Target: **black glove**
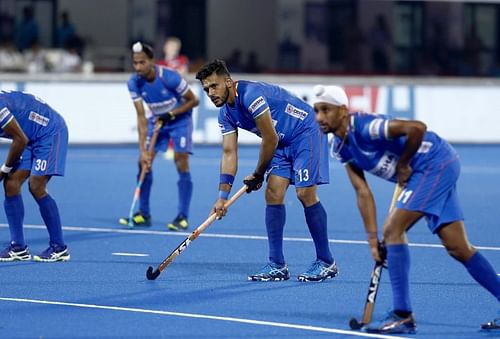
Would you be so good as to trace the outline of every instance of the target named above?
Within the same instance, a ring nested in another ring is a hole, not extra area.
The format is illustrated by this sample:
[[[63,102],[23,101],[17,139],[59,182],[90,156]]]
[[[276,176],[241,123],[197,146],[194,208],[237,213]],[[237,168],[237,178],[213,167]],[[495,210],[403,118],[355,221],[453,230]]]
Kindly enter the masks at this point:
[[[259,190],[262,186],[263,180],[264,182],[264,176],[263,174],[253,173],[253,178],[251,179],[247,179],[243,180],[244,183],[247,187],[246,193],[250,193],[250,192]]]
[[[159,116],[159,121],[160,119],[163,123],[163,125],[165,125],[169,123],[171,121],[175,119],[175,115],[170,112],[168,112]]]
[[[387,249],[384,242],[380,241],[378,241],[378,249],[379,255],[382,261],[382,264],[384,268],[387,268]]]

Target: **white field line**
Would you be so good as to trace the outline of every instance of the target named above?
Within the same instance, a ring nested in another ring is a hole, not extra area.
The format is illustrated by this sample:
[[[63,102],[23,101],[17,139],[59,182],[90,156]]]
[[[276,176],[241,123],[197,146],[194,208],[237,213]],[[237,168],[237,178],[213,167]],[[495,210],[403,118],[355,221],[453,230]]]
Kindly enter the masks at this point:
[[[140,229],[101,228],[91,227],[69,226],[63,226],[64,231],[86,232],[105,233],[138,234],[145,235],[151,235],[174,236],[187,237],[192,233],[186,232],[158,231],[154,230]],[[246,235],[228,234],[206,233],[202,233],[199,237],[235,239],[252,240],[267,240],[267,236]],[[359,244],[366,245],[368,241],[360,240],[329,239],[329,243],[352,244],[358,245]],[[410,243],[409,247],[432,248],[445,248],[440,244],[418,243]],[[290,237],[284,237],[284,241],[297,242],[312,242],[312,238]],[[500,251],[500,247],[482,246],[473,246],[477,249],[491,251]],[[41,229],[46,230],[45,225],[39,225],[27,224],[23,227],[30,229]],[[8,224],[0,224],[0,227],[8,228]]]
[[[30,303],[62,306],[83,308],[96,309],[100,309],[117,311],[141,313],[188,318],[193,318],[214,320],[221,321],[275,327],[288,328],[308,331],[348,335],[359,337],[378,338],[385,338],[389,339],[394,338],[406,338],[402,337],[374,334],[331,328],[297,324],[276,322],[255,320],[250,319],[220,316],[201,314],[166,311],[137,308],[122,307],[88,304],[53,301],[30,299],[18,298],[0,297],[0,301]]]
[[[111,254],[117,256],[126,256],[143,257],[148,257],[149,255],[150,254],[138,253],[127,253],[119,252],[115,252]]]

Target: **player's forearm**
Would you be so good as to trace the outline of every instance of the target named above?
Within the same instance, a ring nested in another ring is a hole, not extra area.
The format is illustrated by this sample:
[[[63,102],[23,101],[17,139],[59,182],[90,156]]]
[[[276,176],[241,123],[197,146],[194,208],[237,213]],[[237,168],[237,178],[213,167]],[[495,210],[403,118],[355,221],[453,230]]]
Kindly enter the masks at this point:
[[[28,138],[24,138],[20,137],[22,138],[17,138],[12,141],[7,157],[5,161],[5,166],[12,167],[20,158],[28,142]]]
[[[193,98],[186,101],[180,106],[176,108],[171,111],[171,114],[175,116],[183,114],[187,112],[193,108],[197,106],[198,106],[199,102],[197,98]]]
[[[422,142],[423,138],[423,134],[421,135],[415,135],[411,139],[409,135],[403,152],[400,157],[399,161],[400,165],[409,165],[411,160],[416,152],[417,152]]]
[[[236,152],[230,151],[232,152],[228,152],[224,151],[223,154],[221,161],[220,172],[222,174],[226,174],[230,175],[235,176],[237,172],[237,156]],[[226,191],[230,191],[232,186],[226,183],[220,183],[219,186],[219,190]]]
[[[406,139],[405,147],[400,157],[399,162],[400,165],[408,165],[413,157],[420,147],[424,138],[426,130],[426,125],[422,123],[417,121],[411,122],[406,122],[403,129],[405,133]]]
[[[268,165],[273,158],[278,142],[278,138],[276,134],[274,136],[263,138],[260,148],[259,160],[254,173],[264,174],[266,170]]]
[[[144,152],[146,151],[146,147],[147,129],[147,125],[139,121],[138,124],[138,130],[139,146],[140,152]]]
[[[25,148],[29,141],[28,138],[15,119],[14,118],[3,128],[5,133],[5,134],[10,136],[12,140],[4,165],[8,167],[12,167],[20,158]]]
[[[368,238],[377,238],[377,226],[376,213],[375,202],[371,193],[365,192],[357,192],[357,203],[363,222]]]

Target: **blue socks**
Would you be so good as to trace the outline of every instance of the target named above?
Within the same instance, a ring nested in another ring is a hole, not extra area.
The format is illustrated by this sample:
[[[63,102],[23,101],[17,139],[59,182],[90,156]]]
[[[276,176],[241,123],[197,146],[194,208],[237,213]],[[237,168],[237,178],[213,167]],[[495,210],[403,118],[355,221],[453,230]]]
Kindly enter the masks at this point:
[[[24,208],[21,194],[11,197],[5,197],[4,206],[8,222],[11,235],[11,242],[15,245],[24,247],[26,245],[23,232]],[[64,246],[61,223],[57,205],[51,196],[49,194],[40,200],[36,200],[39,206],[41,215],[46,225],[50,239],[50,243],[59,246]]]
[[[333,263],[333,258],[329,248],[327,226],[327,215],[320,201],[317,203],[308,207],[304,207],[306,222],[315,245],[317,258],[322,260],[330,264]]]
[[[409,292],[409,280],[410,258],[409,249],[407,244],[398,244],[394,245],[386,245],[387,251],[388,268],[392,287],[393,298],[394,311],[403,311],[410,312],[412,311]]]
[[[35,201],[38,203],[41,215],[46,225],[49,235],[51,245],[56,245],[64,248],[64,244],[62,232],[62,227],[59,213],[57,205],[54,199],[50,195],[46,195],[44,198]]]
[[[25,242],[23,230],[24,210],[23,200],[21,194],[15,196],[9,197],[6,196],[4,202],[4,207],[9,226],[10,233],[11,237],[11,242],[18,246],[24,247],[26,245]]]
[[[179,179],[177,183],[178,187],[178,197],[179,201],[178,208],[178,214],[186,217],[187,218],[189,214],[189,208],[192,195],[193,188],[193,184],[191,178],[190,172],[179,173]]]
[[[186,217],[187,218],[189,214],[189,208],[192,196],[193,186],[190,172],[186,172],[182,173],[179,173],[179,179],[177,183],[178,189],[178,197],[179,201],[178,210],[178,214]],[[140,202],[140,206],[139,210],[147,217],[151,216],[150,205],[150,198],[151,190],[153,182],[153,177],[152,170],[145,175],[144,180],[141,187]],[[139,180],[140,171],[136,179]]]
[[[267,205],[266,208],[265,220],[269,246],[269,260],[274,263],[281,265],[284,265],[285,263],[283,252],[283,233],[285,224],[286,216],[286,210],[284,205]]]
[[[467,262],[463,263],[466,268],[471,276],[482,286],[495,296],[500,303],[500,277],[498,277],[496,272],[488,261],[477,251]]]
[[[150,203],[149,203],[152,184],[153,182],[153,175],[151,170],[150,172],[146,173],[141,188],[139,203],[140,208],[139,209],[143,214],[144,216],[149,217],[151,213],[150,212]],[[137,176],[137,180],[139,180],[140,174],[140,169],[139,172]]]

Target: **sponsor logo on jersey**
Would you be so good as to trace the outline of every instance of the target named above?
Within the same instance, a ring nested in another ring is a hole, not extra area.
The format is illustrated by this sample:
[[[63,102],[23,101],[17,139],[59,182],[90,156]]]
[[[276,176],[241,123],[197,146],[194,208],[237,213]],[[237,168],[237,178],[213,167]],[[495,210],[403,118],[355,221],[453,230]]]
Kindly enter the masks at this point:
[[[264,105],[266,103],[265,99],[261,96],[260,96],[252,102],[249,107],[248,110],[250,113],[253,113],[257,111],[257,109]]]
[[[287,104],[285,111],[287,114],[292,116],[301,120],[303,120],[307,117],[308,113],[308,112],[305,111],[294,106],[290,104]]]
[[[1,110],[0,111],[0,121],[4,120],[10,113],[10,112],[7,107],[5,107]]]
[[[380,127],[385,121],[384,119],[378,118],[376,119],[374,119],[369,125],[369,133],[371,140],[380,139],[381,135]]]
[[[418,150],[417,149],[417,153],[428,153],[432,147],[433,145],[433,143],[428,141],[423,141],[420,146]]]
[[[386,152],[380,159],[375,167],[369,171],[371,173],[376,176],[380,177],[384,179],[388,179],[392,178],[396,171],[396,166],[398,159],[396,155],[392,153]]]
[[[37,112],[31,111],[29,115],[29,120],[30,120],[42,126],[47,126],[50,120],[50,119],[39,114]]]
[[[174,109],[177,103],[177,100],[174,96],[173,98],[160,102],[152,103],[148,103],[148,105],[152,112],[156,115],[158,115],[166,113]]]

